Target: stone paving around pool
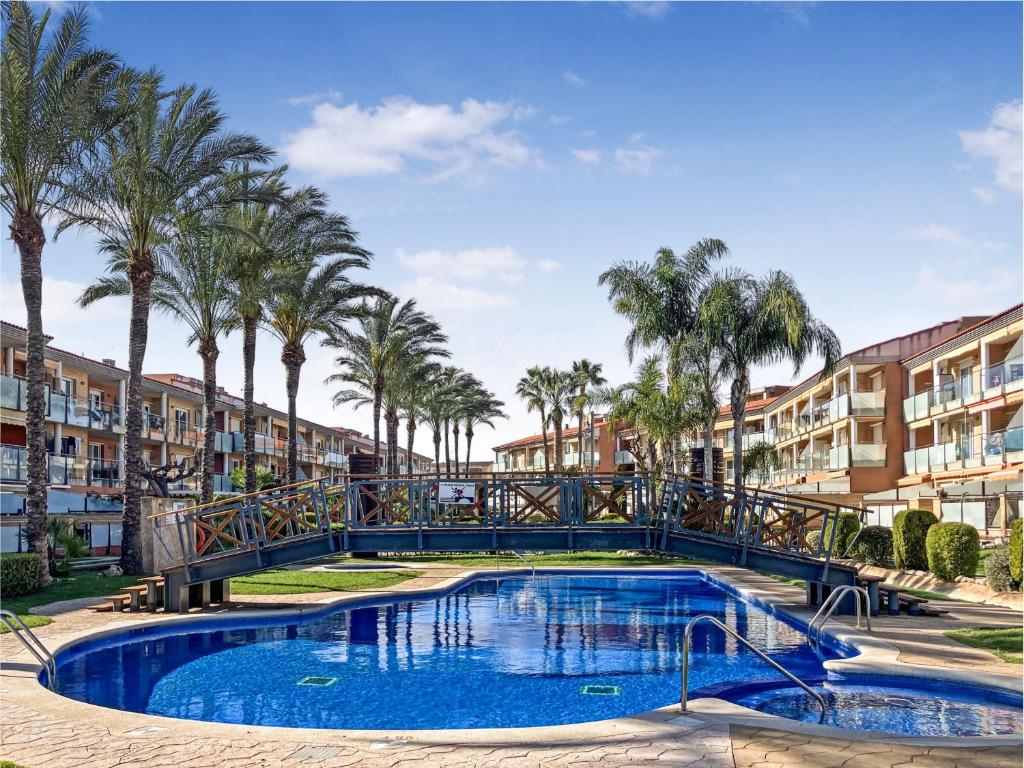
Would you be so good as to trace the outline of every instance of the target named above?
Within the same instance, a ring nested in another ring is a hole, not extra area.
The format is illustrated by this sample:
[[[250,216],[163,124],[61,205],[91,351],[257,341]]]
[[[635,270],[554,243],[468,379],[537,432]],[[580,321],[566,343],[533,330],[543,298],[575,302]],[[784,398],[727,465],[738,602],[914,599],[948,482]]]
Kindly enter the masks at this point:
[[[681,716],[675,708],[610,721],[543,728],[449,732],[439,731],[382,732],[334,731],[238,726],[169,719],[105,709],[65,699],[38,686],[28,655],[11,635],[0,636],[0,757],[30,768],[204,768],[293,766],[332,768],[346,766],[373,768],[526,768],[575,765],[740,768],[1013,768],[1023,765],[1020,746],[970,748],[870,741],[851,733],[849,740],[717,722],[701,714]],[[942,633],[956,627],[1020,625],[1021,614],[1007,609],[962,603],[944,603],[951,613],[945,618],[877,618],[874,634],[898,647],[900,661],[979,670],[1020,677],[1022,668],[946,639]],[[143,621],[170,620],[176,616],[136,614],[97,614],[77,607],[55,614],[55,623],[37,630],[38,637],[52,646],[80,633]],[[315,594],[243,596],[223,611],[291,608],[335,602],[344,594]],[[741,568],[706,568],[767,594],[780,603],[798,605],[803,591]],[[445,584],[471,569],[416,562],[414,567],[424,575],[371,594],[408,592]]]

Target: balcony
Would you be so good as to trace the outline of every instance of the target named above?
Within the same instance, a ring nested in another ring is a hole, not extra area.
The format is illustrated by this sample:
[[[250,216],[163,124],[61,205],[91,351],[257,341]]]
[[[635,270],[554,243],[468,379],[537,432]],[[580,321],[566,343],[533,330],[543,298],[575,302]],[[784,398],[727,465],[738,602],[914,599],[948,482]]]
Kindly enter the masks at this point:
[[[90,401],[72,397],[66,393],[52,391],[48,389],[45,396],[45,419],[50,422],[121,434],[125,432],[124,413],[119,405],[95,404]]]
[[[24,379],[10,375],[4,375],[0,376],[0,408],[19,411],[26,411],[26,383]]]
[[[1021,461],[1024,453],[1024,430],[1019,426],[982,435],[965,436],[955,441],[930,446],[915,453],[925,450],[929,453],[927,471],[938,471],[994,465],[998,466]]]
[[[885,412],[885,390],[861,391],[855,391],[850,393],[849,398],[849,405],[850,413],[855,416],[884,416]]]
[[[981,371],[981,384],[986,398],[1000,395],[1008,391],[1021,389],[1024,384],[1024,357],[1016,357],[1004,360]]]
[[[214,492],[229,494],[241,493],[242,489],[236,487],[231,479],[229,475],[219,473],[214,475]]]
[[[929,416],[933,400],[933,390],[929,389],[912,395],[903,400],[903,411],[904,421],[909,423]]]
[[[904,463],[904,474],[909,475],[922,474],[927,473],[930,469],[930,447],[924,447],[906,451],[905,450],[903,459]]]
[[[322,462],[327,466],[340,468],[344,470],[348,470],[348,458],[345,454],[332,451],[328,451],[323,454]]]
[[[216,431],[214,439],[214,451],[224,453],[240,452],[243,451],[243,434],[235,432],[226,432]]]
[[[886,465],[887,450],[887,446],[886,442],[868,443],[859,442],[851,446],[852,467],[880,467]]]
[[[636,464],[636,460],[634,454],[630,451],[626,450],[614,451],[614,463],[618,465]]]
[[[167,421],[164,417],[151,413],[144,412],[141,438],[152,440],[163,442],[167,436]]]
[[[56,486],[90,486],[110,488],[120,488],[122,483],[119,461],[49,453],[47,457],[48,484]],[[21,484],[27,482],[27,448],[23,446],[3,445],[0,449],[0,481]]]
[[[187,421],[177,420],[171,424],[167,438],[169,442],[184,446],[196,446],[200,438],[200,428],[190,425]]]

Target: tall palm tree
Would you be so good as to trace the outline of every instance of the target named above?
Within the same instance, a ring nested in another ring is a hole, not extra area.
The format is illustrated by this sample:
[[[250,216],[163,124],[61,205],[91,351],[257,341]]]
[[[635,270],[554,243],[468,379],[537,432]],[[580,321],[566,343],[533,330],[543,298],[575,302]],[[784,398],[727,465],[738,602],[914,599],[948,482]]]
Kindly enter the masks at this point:
[[[266,326],[282,345],[281,359],[286,371],[286,387],[288,402],[288,427],[287,470],[289,483],[297,482],[297,427],[296,404],[302,366],[306,360],[305,344],[316,335],[332,335],[347,320],[360,315],[362,301],[376,290],[353,282],[347,276],[348,270],[369,267],[370,254],[356,245],[356,234],[351,230],[345,217],[324,211],[323,215],[306,221],[300,228],[301,236],[297,237],[292,257],[276,269],[273,281],[273,290],[268,300]]]
[[[233,234],[219,229],[220,222],[191,219],[174,236],[172,240],[157,248],[156,271],[151,288],[151,303],[154,308],[182,322],[191,331],[187,344],[195,344],[203,366],[204,424],[201,482],[201,503],[212,502],[214,491],[214,460],[216,428],[215,416],[217,387],[216,364],[219,356],[218,337],[230,328],[234,315],[226,267],[235,244]],[[124,274],[116,274],[99,280],[82,294],[82,302],[89,303],[110,296],[130,296],[132,287]]]
[[[423,358],[405,367],[400,376],[400,392],[399,397],[400,415],[406,422],[406,446],[409,474],[413,473],[412,460],[416,430],[419,424],[428,420],[428,411],[434,384],[441,370],[441,365],[431,358]]]
[[[220,133],[225,120],[211,91],[198,91],[194,85],[184,85],[167,92],[158,73],[153,72],[121,82],[115,92],[118,108],[129,113],[102,139],[100,160],[75,179],[75,204],[70,206],[61,228],[72,224],[95,230],[100,236],[100,250],[110,255],[109,272],[125,274],[130,286],[129,367],[126,420],[125,481],[121,566],[126,574],[142,573],[140,525],[142,401],[142,369],[146,351],[152,285],[157,273],[157,248],[171,241],[177,228],[192,219],[234,202],[225,191],[229,170],[235,163],[265,163],[273,152],[253,136]]]
[[[479,387],[473,391],[469,397],[465,398],[462,409],[466,440],[466,455],[465,468],[468,475],[471,459],[471,445],[477,426],[484,425],[493,427],[495,420],[501,418],[508,419],[508,415],[504,411],[504,402],[495,398],[493,394],[483,387]]]
[[[707,334],[719,351],[727,374],[731,376],[730,401],[734,434],[734,481],[738,486],[744,481],[742,430],[750,387],[750,370],[752,366],[791,361],[797,374],[808,355],[817,354],[823,358],[822,377],[830,376],[841,355],[840,341],[831,329],[813,316],[805,298],[789,274],[775,270],[760,279],[740,270],[730,270],[716,277],[709,289],[701,310],[701,319]]]
[[[434,449],[435,474],[438,480],[441,476],[441,451],[442,433],[446,434],[445,421],[449,412],[451,400],[454,394],[442,368],[428,384],[424,396],[421,414],[423,423],[430,427]]]
[[[564,470],[563,459],[563,423],[567,414],[571,413],[574,387],[575,383],[572,373],[553,369],[547,369],[542,380],[542,386],[549,416],[555,434],[555,463],[554,470],[557,475]]]
[[[460,475],[459,440],[462,425],[473,400],[483,388],[482,383],[473,375],[463,370],[458,388],[454,391],[450,401],[450,421],[453,440],[453,452],[455,464],[455,476]]]
[[[4,33],[0,61],[0,203],[10,220],[9,231],[19,251],[21,284],[27,316],[26,371],[27,520],[26,533],[28,549],[40,556],[40,582],[43,587],[50,583],[46,518],[48,473],[45,442],[44,337],[41,314],[42,256],[45,240],[43,218],[64,209],[72,193],[67,182],[93,159],[98,140],[121,115],[109,107],[110,82],[118,67],[112,53],[87,48],[88,11],[83,6],[66,11],[53,31],[47,29],[52,12],[48,8],[38,20],[29,2],[14,1],[3,4]]]
[[[699,412],[698,426],[703,442],[703,451],[704,477],[710,481],[714,479],[713,443],[715,426],[720,412],[719,394],[725,377],[725,369],[722,357],[709,335],[695,329],[684,338],[680,347],[680,355],[684,369],[690,371],[693,375],[695,389],[696,407]]]
[[[545,380],[550,374],[550,368],[535,366],[528,369],[525,376],[520,379],[516,388],[516,395],[525,402],[528,412],[536,411],[540,414],[545,473],[550,475],[550,465],[548,453],[548,434],[547,429],[549,422],[545,384]]]
[[[721,383],[715,372],[721,368],[718,359],[695,357],[691,352],[712,348],[700,319],[700,309],[709,285],[714,281],[714,266],[729,253],[726,243],[716,239],[702,239],[689,248],[682,258],[666,247],[659,250],[652,265],[630,261],[617,263],[599,277],[599,284],[609,286],[609,298],[617,313],[629,318],[632,326],[626,342],[629,360],[639,348],[656,348],[667,356],[669,382],[678,381],[685,366],[696,372],[704,387],[702,395],[706,416],[703,425],[705,475],[711,478],[713,465],[713,438],[714,420],[717,416],[717,386]]]
[[[248,167],[243,166],[235,182],[241,189],[241,199],[229,211],[231,223],[241,233],[227,266],[235,314],[234,324],[242,329],[243,365],[243,448],[245,488],[246,494],[258,490],[256,476],[254,379],[257,330],[264,317],[264,311],[279,253],[287,251],[287,237],[293,230],[290,207],[285,196],[287,188],[283,180],[284,167],[269,170],[259,179],[251,178]],[[262,197],[280,196],[280,201],[252,199],[255,184],[263,184]]]
[[[325,383],[345,383],[368,388],[373,408],[373,429],[374,455],[380,456],[380,420],[385,386],[390,375],[397,371],[399,362],[407,356],[446,357],[450,355],[444,346],[448,340],[435,320],[417,308],[415,300],[400,301],[397,297],[379,290],[375,299],[364,304],[353,327],[338,326],[325,341],[325,345],[342,351],[335,361],[342,371],[326,378]],[[352,399],[340,393],[332,400],[336,406]]]
[[[441,408],[443,415],[443,428],[445,463],[446,476],[451,476],[451,446],[449,440],[453,421],[457,416],[460,406],[459,400],[463,392],[470,388],[476,380],[472,375],[457,367],[451,366],[446,366],[442,370],[438,380],[438,385],[441,395]],[[457,443],[456,445],[456,460],[457,458]]]
[[[580,467],[583,463],[583,436],[584,432],[583,421],[588,398],[588,390],[593,387],[604,385],[607,380],[601,375],[603,365],[584,359],[572,362],[572,375],[575,383],[576,391],[574,402],[578,423],[578,451]]]

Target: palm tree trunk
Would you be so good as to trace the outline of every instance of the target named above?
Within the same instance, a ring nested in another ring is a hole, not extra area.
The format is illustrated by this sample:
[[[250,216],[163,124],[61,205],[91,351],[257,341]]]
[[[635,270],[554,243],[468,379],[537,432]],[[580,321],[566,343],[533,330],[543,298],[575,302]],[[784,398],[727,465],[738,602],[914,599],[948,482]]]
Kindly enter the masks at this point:
[[[548,443],[547,422],[546,414],[542,409],[541,413],[542,423],[542,439],[544,458],[545,475],[550,475],[550,465],[548,453],[549,441]]]
[[[409,474],[413,474],[413,466],[412,461],[414,440],[416,429],[416,423],[414,419],[407,419],[407,456],[408,470]]]
[[[254,392],[254,376],[257,322],[255,318],[243,317],[243,357],[244,377],[243,394],[244,402],[243,425],[243,445],[245,469],[245,493],[251,493],[256,490],[255,474],[256,470]]]
[[[213,501],[215,463],[214,456],[216,429],[216,361],[220,353],[214,340],[200,342],[199,353],[203,362],[203,386],[205,413],[204,422],[203,455],[200,502],[205,504]]]
[[[373,398],[373,452],[379,468],[380,458],[380,422],[382,406],[383,386],[383,380],[379,377],[374,380]]]
[[[471,458],[470,459],[471,450],[471,446],[473,435],[474,434],[471,426],[467,425],[465,433],[466,439],[466,451],[465,472],[468,477],[469,473],[469,469]]]
[[[435,469],[436,478],[440,481],[441,474],[440,451],[441,437],[439,432],[435,428],[432,435],[434,447]]]
[[[446,477],[451,477],[451,472],[450,452],[449,443],[450,419],[446,417],[444,421],[444,443],[445,463]]]
[[[459,435],[460,431],[459,426],[459,419],[454,420],[452,429],[453,435],[453,447],[455,470],[455,475],[458,476],[460,471],[459,452]]]
[[[582,409],[577,413],[578,421],[578,440],[577,449],[578,465],[582,471],[584,462],[583,455],[583,436],[584,432],[583,423],[584,413]]]
[[[41,314],[42,299],[41,292],[42,281],[41,260],[45,234],[40,221],[29,214],[19,214],[10,226],[11,234],[19,249],[22,287],[27,316],[26,419],[27,473],[26,493],[27,499],[27,513],[26,530],[28,551],[38,554],[40,559],[39,584],[44,587],[51,583],[47,529],[47,485],[48,475],[45,436],[45,375],[44,352],[46,342],[43,332]]]
[[[714,476],[713,445],[714,421],[704,423],[703,428],[704,456],[704,479],[708,482],[714,482]]]
[[[561,417],[557,416],[553,419],[555,434],[555,473],[560,474],[564,471],[563,462],[563,447],[562,424]]]
[[[134,575],[144,573],[141,537],[141,490],[140,485],[142,414],[142,371],[148,340],[148,322],[150,306],[150,291],[155,272],[154,264],[146,253],[140,258],[134,259],[128,269],[128,276],[131,287],[131,309],[129,339],[129,372],[125,424],[126,429],[124,506],[122,520],[122,540],[120,566],[125,574]]]
[[[745,411],[749,390],[749,373],[745,368],[738,372],[731,386],[731,411],[734,422],[733,427],[734,446],[733,481],[737,486],[743,485],[743,467],[742,434]]]
[[[386,465],[386,473],[390,476],[397,474],[398,467],[397,454],[397,443],[398,421],[397,415],[389,411],[385,411],[386,440],[386,452],[387,456]]]
[[[287,464],[288,484],[297,483],[297,425],[296,404],[299,385],[301,365],[306,361],[302,344],[290,343],[283,346],[281,359],[286,369],[286,385],[288,401],[288,431]]]

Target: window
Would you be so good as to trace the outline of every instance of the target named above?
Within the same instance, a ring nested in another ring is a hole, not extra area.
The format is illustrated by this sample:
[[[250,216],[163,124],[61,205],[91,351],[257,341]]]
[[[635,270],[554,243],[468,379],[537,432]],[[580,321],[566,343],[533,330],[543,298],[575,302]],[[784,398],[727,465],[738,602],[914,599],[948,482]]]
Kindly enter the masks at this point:
[[[104,457],[104,447],[102,444],[92,443],[89,446],[89,455],[90,459],[97,459],[102,460]]]
[[[64,394],[71,396],[74,396],[75,390],[75,382],[73,379],[61,378],[59,385],[60,391]]]
[[[103,399],[102,392],[95,390],[90,390],[89,397],[91,407],[98,410],[102,407]]]

